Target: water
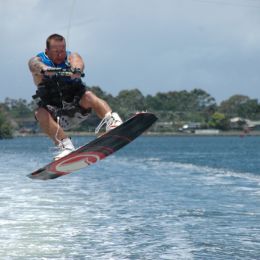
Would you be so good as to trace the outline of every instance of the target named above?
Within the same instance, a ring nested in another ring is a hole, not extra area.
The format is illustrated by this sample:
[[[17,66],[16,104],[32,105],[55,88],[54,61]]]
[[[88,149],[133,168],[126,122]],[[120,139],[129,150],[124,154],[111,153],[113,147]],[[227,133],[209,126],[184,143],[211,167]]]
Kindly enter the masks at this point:
[[[0,141],[0,259],[167,259],[260,259],[260,137],[142,137],[110,157],[78,172],[50,181],[37,181],[29,179],[26,175],[49,161],[51,156],[51,143],[46,137],[27,137]],[[88,137],[75,137],[74,142],[79,145],[92,139]]]

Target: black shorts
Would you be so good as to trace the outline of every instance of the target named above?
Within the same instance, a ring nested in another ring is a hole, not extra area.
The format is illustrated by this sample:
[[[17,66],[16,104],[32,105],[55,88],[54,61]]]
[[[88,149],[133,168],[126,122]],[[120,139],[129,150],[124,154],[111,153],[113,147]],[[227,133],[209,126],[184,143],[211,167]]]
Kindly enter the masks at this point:
[[[63,101],[70,103],[74,102],[77,98],[79,101],[84,94],[87,89],[87,88],[84,83],[80,79],[76,79],[72,80],[67,78],[48,78],[43,80],[43,82],[39,84],[38,89],[35,96],[40,98],[42,104],[47,105],[55,106],[61,108],[63,107]]]
[[[57,117],[66,116],[72,119],[77,112],[85,117],[91,113],[91,108],[87,109],[82,108],[79,104],[79,102],[82,97],[87,90],[87,88],[83,82],[79,79],[73,80],[66,78],[49,78],[51,79],[46,79],[39,85],[35,95],[34,94],[33,98],[38,100],[37,101],[38,108],[43,107],[52,115],[53,119],[57,121]]]

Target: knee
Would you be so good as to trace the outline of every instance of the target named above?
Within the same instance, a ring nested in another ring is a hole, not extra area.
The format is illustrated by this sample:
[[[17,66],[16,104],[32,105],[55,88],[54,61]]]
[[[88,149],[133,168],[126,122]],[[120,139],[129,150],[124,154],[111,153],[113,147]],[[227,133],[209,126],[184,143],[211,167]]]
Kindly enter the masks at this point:
[[[93,102],[97,97],[96,96],[93,92],[89,91],[86,91],[84,94],[83,98],[89,102]]]
[[[80,102],[80,106],[81,105],[85,108],[89,108],[93,106],[93,103],[94,105],[97,99],[97,97],[93,92],[89,91],[86,91],[82,97]]]
[[[35,111],[35,116],[38,122],[39,121],[44,121],[48,120],[50,116],[49,112],[45,109],[44,108],[40,108]]]

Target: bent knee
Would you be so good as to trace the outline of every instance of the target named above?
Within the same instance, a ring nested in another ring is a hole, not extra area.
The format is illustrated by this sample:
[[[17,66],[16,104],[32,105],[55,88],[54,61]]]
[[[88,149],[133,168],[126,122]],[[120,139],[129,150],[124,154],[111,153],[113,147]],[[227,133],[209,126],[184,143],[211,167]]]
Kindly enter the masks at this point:
[[[83,96],[83,98],[90,102],[91,102],[97,98],[95,94],[91,91],[86,91]]]
[[[42,108],[38,108],[35,112],[35,118],[39,121],[43,120],[47,120],[50,116],[50,114],[46,109],[41,107]]]
[[[92,107],[96,100],[97,100],[97,96],[92,92],[90,91],[86,91],[83,95],[80,101],[80,105],[84,107],[84,108],[88,108]]]

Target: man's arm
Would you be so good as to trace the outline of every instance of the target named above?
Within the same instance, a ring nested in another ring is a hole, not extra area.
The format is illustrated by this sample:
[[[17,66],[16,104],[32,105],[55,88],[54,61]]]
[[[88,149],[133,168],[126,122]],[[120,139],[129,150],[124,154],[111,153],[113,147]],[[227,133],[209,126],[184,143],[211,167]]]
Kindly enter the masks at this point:
[[[33,78],[35,84],[38,85],[42,81],[43,77],[42,71],[48,69],[48,65],[47,67],[44,63],[42,63],[40,58],[38,57],[34,57],[30,59],[28,63],[30,71],[31,71]]]
[[[29,68],[32,73],[32,74],[37,76],[41,75],[42,71],[47,69],[49,67],[47,66],[43,63],[39,57],[34,57],[30,59],[28,64],[29,66]]]
[[[83,72],[84,68],[84,62],[80,55],[77,53],[72,53],[68,58],[72,70],[75,69],[80,69],[81,72]]]

